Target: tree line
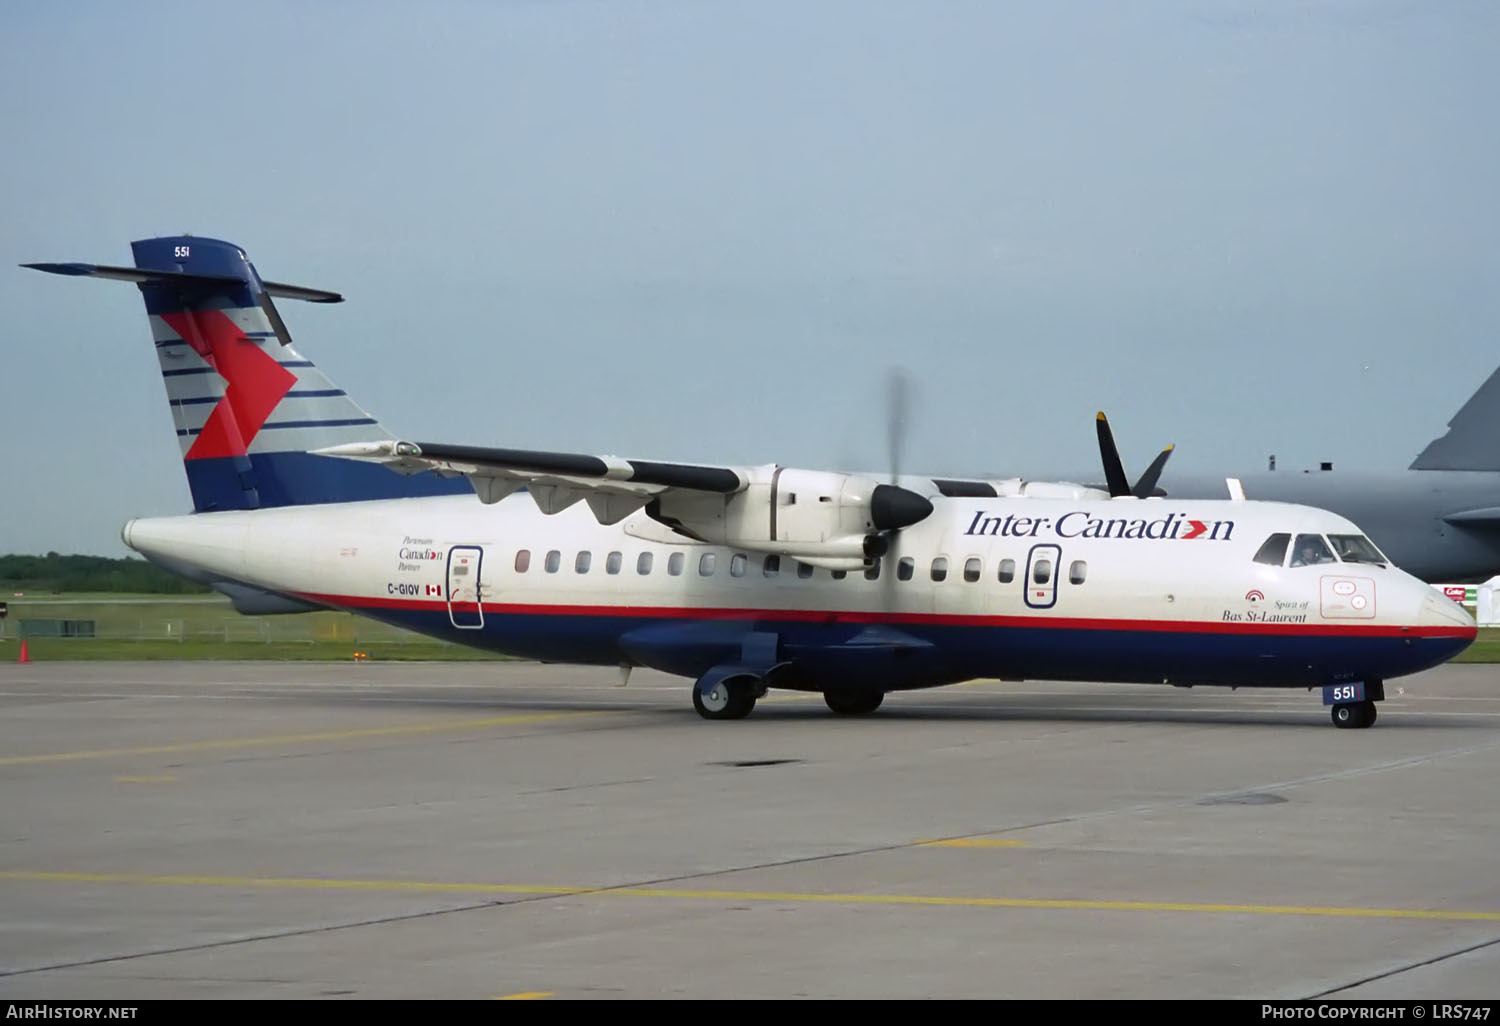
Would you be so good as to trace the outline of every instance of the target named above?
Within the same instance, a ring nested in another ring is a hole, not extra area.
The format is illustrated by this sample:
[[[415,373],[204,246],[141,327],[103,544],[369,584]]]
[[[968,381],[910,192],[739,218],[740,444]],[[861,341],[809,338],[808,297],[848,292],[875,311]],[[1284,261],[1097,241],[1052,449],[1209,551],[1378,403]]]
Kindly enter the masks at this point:
[[[203,593],[211,589],[175,576],[139,558],[113,558],[84,555],[64,555],[50,551],[44,556],[15,554],[0,556],[0,600],[19,592],[59,593],[64,592],[118,592],[172,594]]]

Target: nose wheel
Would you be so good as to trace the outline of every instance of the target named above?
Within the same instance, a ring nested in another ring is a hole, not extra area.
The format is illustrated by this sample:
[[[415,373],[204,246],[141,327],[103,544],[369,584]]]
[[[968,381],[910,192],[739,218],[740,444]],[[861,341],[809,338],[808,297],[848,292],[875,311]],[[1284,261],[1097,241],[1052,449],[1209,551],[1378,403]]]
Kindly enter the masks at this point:
[[[1351,703],[1337,704],[1332,707],[1331,717],[1334,725],[1342,729],[1354,729],[1367,728],[1374,724],[1377,716],[1376,705],[1373,701],[1365,701]]]

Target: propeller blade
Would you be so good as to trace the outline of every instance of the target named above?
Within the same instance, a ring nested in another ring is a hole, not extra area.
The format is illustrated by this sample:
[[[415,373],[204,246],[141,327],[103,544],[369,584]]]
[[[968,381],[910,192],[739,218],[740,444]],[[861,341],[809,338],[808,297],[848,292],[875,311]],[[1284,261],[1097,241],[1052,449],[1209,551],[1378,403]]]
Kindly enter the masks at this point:
[[[1139,479],[1132,490],[1132,494],[1138,498],[1151,497],[1159,492],[1156,486],[1168,459],[1175,449],[1175,445],[1169,445],[1159,454]]]
[[[899,482],[901,459],[907,428],[911,389],[909,374],[902,367],[892,367],[889,373],[887,388],[887,419],[888,467],[890,471],[890,482],[893,486]]]
[[[1101,411],[1097,413],[1096,425],[1100,450],[1105,472],[1108,491],[1112,497],[1129,496],[1132,492],[1111,431],[1104,413]]]

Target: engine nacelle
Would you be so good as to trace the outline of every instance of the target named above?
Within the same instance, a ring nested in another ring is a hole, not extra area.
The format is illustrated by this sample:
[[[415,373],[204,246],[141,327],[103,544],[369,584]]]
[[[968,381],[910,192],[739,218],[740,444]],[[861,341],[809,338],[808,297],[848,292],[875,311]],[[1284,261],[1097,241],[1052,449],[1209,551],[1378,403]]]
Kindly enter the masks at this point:
[[[931,513],[933,505],[920,494],[858,475],[772,466],[752,468],[747,487],[730,495],[670,491],[647,507],[647,514],[683,535],[704,542],[793,557],[839,569],[854,569],[885,552],[884,533],[916,523]]]

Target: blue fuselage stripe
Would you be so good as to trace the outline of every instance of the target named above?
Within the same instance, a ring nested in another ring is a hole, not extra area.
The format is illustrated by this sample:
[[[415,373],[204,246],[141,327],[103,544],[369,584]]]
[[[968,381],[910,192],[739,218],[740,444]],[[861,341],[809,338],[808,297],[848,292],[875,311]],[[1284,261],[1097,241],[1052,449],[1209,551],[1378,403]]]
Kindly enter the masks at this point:
[[[451,617],[446,608],[353,608],[358,613],[453,642],[541,660],[608,665],[633,662],[692,677],[721,662],[736,660],[746,631],[776,634],[781,658],[793,660],[816,680],[848,686],[895,690],[934,686],[978,677],[1245,686],[1307,687],[1342,680],[1383,679],[1416,672],[1443,662],[1470,644],[1463,638],[1135,631],[1037,626],[974,626],[897,623],[892,626],[927,646],[901,650],[861,648],[856,637],[869,625],[760,618],[718,621],[633,617],[625,607],[618,616],[484,613],[482,627],[461,630],[452,620],[472,625],[480,619],[471,604]]]

